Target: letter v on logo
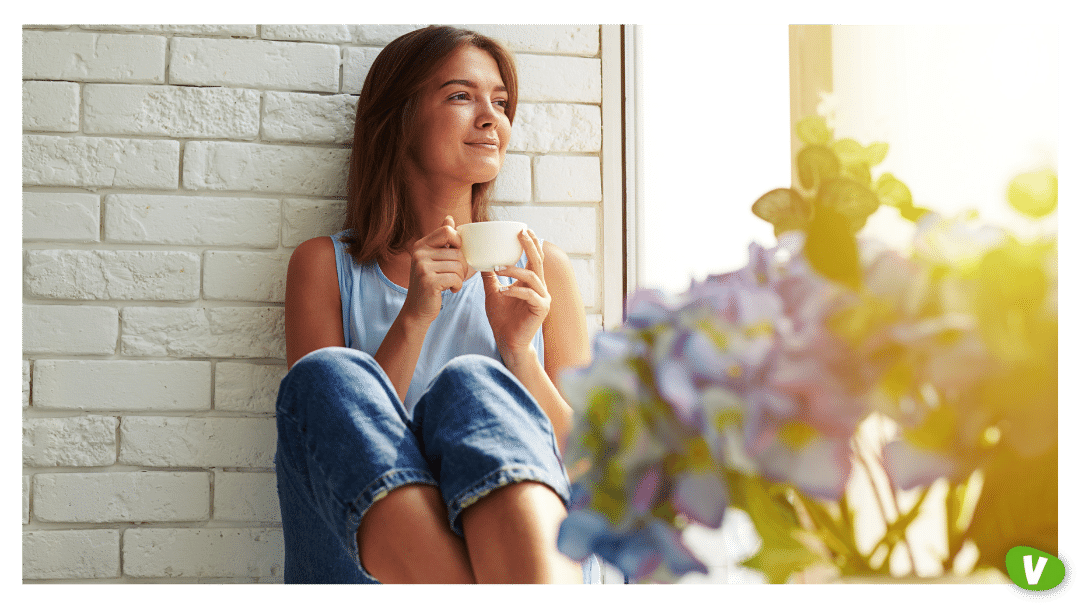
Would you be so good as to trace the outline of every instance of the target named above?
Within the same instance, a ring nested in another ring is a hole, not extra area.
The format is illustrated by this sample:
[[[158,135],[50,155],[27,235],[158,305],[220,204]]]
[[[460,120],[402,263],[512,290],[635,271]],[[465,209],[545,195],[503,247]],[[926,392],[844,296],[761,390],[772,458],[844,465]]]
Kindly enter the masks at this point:
[[[1040,591],[1052,589],[1061,583],[1065,576],[1065,569],[1063,561],[1048,553],[1026,546],[1018,546],[1009,550],[1006,556],[1006,569],[1011,580],[1021,588],[1034,591]]]
[[[1023,555],[1026,579],[1028,584],[1032,586],[1036,585],[1040,581],[1041,575],[1048,560],[1045,556],[1040,556],[1036,567],[1032,569],[1032,561],[1033,555]]]

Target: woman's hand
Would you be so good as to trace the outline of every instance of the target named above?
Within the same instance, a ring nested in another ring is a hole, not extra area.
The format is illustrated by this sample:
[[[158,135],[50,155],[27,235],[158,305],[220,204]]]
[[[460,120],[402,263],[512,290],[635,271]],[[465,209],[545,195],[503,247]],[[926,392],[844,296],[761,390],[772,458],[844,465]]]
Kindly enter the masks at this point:
[[[408,293],[402,308],[402,313],[417,321],[428,324],[434,321],[442,308],[442,292],[448,289],[455,293],[460,290],[468,271],[468,267],[461,249],[461,240],[456,230],[452,216],[447,216],[442,226],[430,234],[414,243],[410,250],[411,261]]]
[[[551,299],[544,279],[543,254],[539,239],[529,230],[518,234],[528,260],[524,269],[513,266],[493,272],[482,272],[486,295],[486,313],[495,338],[498,349],[505,363],[512,369],[514,361],[530,352],[533,338],[540,329],[550,309]],[[511,286],[502,286],[495,275],[506,276],[516,280]]]

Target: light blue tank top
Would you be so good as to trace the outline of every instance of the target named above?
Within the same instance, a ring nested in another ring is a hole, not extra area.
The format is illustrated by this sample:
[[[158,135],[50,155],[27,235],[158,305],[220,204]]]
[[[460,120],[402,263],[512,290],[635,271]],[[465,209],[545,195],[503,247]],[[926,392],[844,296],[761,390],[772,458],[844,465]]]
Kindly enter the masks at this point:
[[[482,354],[502,362],[485,311],[485,291],[481,275],[477,272],[464,282],[462,288],[456,293],[443,291],[442,311],[429,328],[404,402],[407,411],[411,414],[416,403],[439,371],[454,357],[466,354]],[[331,237],[334,243],[341,300],[345,346],[363,351],[374,356],[404,303],[408,290],[387,279],[375,259],[356,264],[341,239],[347,233],[339,232]],[[543,366],[544,352],[542,331],[537,331],[532,343]],[[524,268],[527,259],[524,253],[516,265]],[[501,282],[510,283],[508,278],[498,277]]]

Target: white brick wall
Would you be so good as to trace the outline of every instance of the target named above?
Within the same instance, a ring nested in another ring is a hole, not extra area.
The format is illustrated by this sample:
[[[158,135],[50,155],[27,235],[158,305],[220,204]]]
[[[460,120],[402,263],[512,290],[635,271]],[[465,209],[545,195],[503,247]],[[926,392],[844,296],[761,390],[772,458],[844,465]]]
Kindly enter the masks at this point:
[[[45,409],[113,411],[195,411],[209,410],[211,406],[211,363],[207,361],[74,360],[44,359],[36,361],[34,372],[34,407]]]
[[[198,257],[188,252],[88,250],[31,250],[26,253],[24,268],[24,295],[36,298],[79,300],[156,300],[189,301],[198,298]]]
[[[75,132],[79,127],[80,88],[78,84],[67,82],[35,81],[24,81],[23,86],[23,131],[42,131]]]
[[[418,25],[60,25],[23,28],[23,579],[27,581],[175,582],[281,582],[282,540],[273,463],[275,447],[274,401],[285,370],[283,321],[284,277],[290,253],[303,240],[337,231],[343,218],[346,167],[358,92],[371,63],[383,45]],[[507,161],[494,190],[496,216],[520,219],[568,252],[582,290],[590,332],[600,328],[602,247],[600,27],[596,26],[483,26],[471,27],[505,41],[517,56],[522,94]]]
[[[74,530],[24,530],[22,552],[23,578],[27,580],[46,579],[114,579],[120,576],[120,531],[116,529],[78,529]]]
[[[286,373],[286,367],[282,365],[267,365],[232,362],[222,362],[217,365],[215,391],[215,407],[219,410],[267,413],[273,413],[279,384]]]
[[[178,184],[180,147],[177,141],[109,138],[103,137],[65,137],[38,135],[23,135],[23,186],[65,186],[91,189],[100,188],[140,188],[174,190]]]
[[[224,138],[250,140],[258,135],[259,121],[260,93],[254,90],[210,87],[202,88],[175,86],[145,86],[114,84],[93,84],[85,86],[85,103],[83,115],[83,129],[84,133],[101,134],[163,136],[178,138]]]
[[[158,522],[205,521],[209,516],[210,476],[208,472],[96,472],[92,473],[40,473],[34,476],[35,516],[41,522],[98,523],[153,521]]]
[[[23,80],[61,80],[81,82],[165,83],[167,37],[159,36],[103,34],[74,31],[23,31]]]
[[[42,240],[94,242],[100,240],[100,197],[94,194],[56,192],[23,192],[23,239],[27,241]]]
[[[60,418],[28,418],[24,420],[23,433],[23,466],[40,467],[71,466],[106,466],[116,462],[116,429],[119,421],[115,417],[90,415]]]
[[[123,540],[124,574],[131,577],[160,577],[181,578],[204,577],[234,578],[245,577],[281,577],[283,573],[284,549],[283,535],[280,528],[157,528],[153,529],[130,529],[125,531]]]

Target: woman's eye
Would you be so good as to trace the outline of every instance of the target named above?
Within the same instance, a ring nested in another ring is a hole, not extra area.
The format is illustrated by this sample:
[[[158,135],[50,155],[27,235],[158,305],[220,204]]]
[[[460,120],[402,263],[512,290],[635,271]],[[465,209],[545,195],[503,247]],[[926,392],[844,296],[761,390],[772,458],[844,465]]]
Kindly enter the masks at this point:
[[[505,109],[508,108],[509,104],[508,100],[499,99],[501,100],[499,100],[494,101],[494,105],[498,105]]]
[[[464,92],[463,92],[452,95],[448,98],[451,100],[467,100],[468,98],[468,94]]]

